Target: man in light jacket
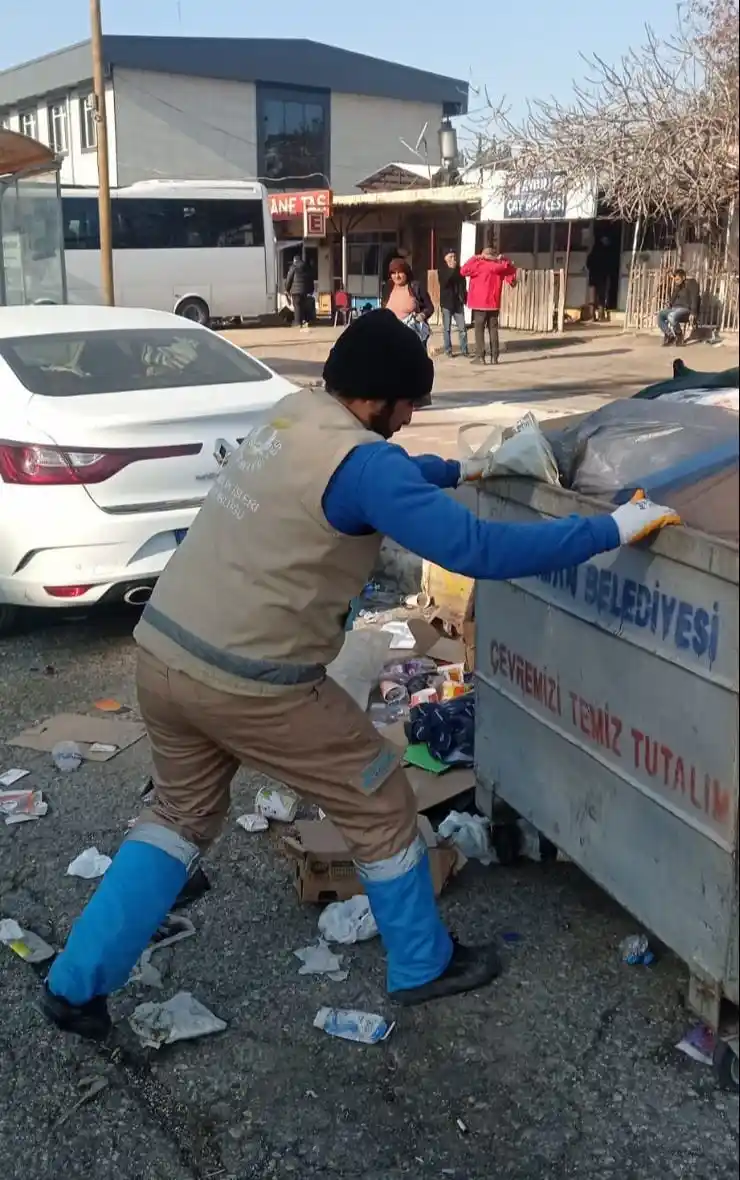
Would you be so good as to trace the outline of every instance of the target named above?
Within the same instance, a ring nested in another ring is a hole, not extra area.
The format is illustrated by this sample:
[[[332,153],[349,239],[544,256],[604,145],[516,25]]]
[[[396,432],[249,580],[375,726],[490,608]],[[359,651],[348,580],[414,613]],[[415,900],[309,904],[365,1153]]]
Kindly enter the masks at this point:
[[[287,784],[327,813],[346,841],[379,929],[387,958],[387,987],[394,1002],[410,1005],[480,988],[499,975],[502,963],[496,943],[470,948],[452,938],[437,907],[425,841],[418,831],[417,803],[397,750],[385,741],[359,706],[325,671],[341,650],[350,600],[361,592],[386,536],[439,565],[475,578],[520,578],[574,566],[679,520],[675,514],[644,500],[599,515],[525,524],[480,520],[443,491],[485,473],[485,462],[412,455],[390,441],[429,396],[435,369],[418,337],[387,309],[360,316],[341,334],[324,367],[324,387],[294,391],[264,414],[223,468],[182,544],[167,565],[136,628],[138,702],[151,744],[155,796],[124,841],[49,972],[42,999],[43,1011],[56,1026],[92,1038],[105,1036],[111,1027],[106,998],[125,984],[137,960],[188,883],[188,874],[221,830],[229,810],[231,783],[241,764]]]
[[[503,286],[504,282],[514,285],[516,278],[516,267],[507,259],[500,255],[496,256],[492,248],[486,247],[481,254],[473,257],[461,267],[460,274],[469,281],[467,304],[471,309],[474,329],[475,351],[472,364],[485,365],[485,335],[487,330],[489,335],[491,363],[498,364],[500,351],[499,338],[499,319]]]

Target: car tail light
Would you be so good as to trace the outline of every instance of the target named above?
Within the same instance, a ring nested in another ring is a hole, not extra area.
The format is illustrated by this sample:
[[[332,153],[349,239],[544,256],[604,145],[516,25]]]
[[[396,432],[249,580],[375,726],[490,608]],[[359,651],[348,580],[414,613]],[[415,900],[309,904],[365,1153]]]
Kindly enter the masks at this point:
[[[202,448],[202,443],[102,451],[85,448],[72,449],[7,442],[0,442],[0,480],[7,483],[38,486],[52,486],[76,484],[95,484],[103,482],[130,464],[144,460],[161,459],[198,454]]]
[[[44,586],[46,593],[55,598],[66,599],[76,598],[84,595],[92,588],[92,584],[88,585]]]

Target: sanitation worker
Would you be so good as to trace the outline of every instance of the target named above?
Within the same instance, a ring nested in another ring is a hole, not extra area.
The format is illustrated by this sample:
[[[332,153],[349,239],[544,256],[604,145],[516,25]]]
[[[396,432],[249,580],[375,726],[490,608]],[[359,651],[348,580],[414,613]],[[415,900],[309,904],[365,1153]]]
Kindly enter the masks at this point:
[[[380,309],[354,321],[340,336],[324,365],[325,388],[293,392],[271,409],[228,460],[184,540],[162,574],[136,628],[138,701],[151,744],[156,795],[123,843],[47,976],[41,1006],[60,1028],[99,1038],[111,1027],[105,997],[125,984],[134,964],[185,886],[198,858],[220,832],[228,811],[231,782],[241,763],[283,782],[325,811],[346,839],[373,911],[387,956],[387,987],[393,1000],[409,1005],[482,987],[498,976],[502,965],[496,945],[467,947],[452,939],[437,909],[425,843],[418,833],[414,795],[396,755],[355,702],[324,673],[341,648],[349,601],[359,594],[377,560],[383,535],[449,570],[475,578],[509,579],[570,567],[635,540],[679,518],[646,500],[624,505],[611,514],[530,524],[483,523],[443,491],[484,473],[482,462],[411,456],[390,440],[429,399],[434,369],[421,342],[392,312]]]

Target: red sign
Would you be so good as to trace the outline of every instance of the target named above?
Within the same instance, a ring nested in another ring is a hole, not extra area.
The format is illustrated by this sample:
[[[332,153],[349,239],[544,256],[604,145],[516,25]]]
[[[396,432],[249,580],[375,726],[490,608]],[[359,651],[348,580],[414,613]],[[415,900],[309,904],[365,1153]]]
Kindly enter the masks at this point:
[[[328,215],[331,208],[331,190],[314,190],[269,194],[270,212],[273,220],[286,220],[303,216],[304,212],[321,212]]]

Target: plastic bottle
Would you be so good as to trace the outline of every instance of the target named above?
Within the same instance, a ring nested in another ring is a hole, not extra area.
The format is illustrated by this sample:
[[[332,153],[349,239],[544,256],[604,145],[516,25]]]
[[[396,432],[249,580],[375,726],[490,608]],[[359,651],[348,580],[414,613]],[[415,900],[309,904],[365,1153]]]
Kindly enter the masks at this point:
[[[622,961],[630,965],[650,965],[654,960],[654,953],[650,950],[648,938],[645,934],[628,936],[620,945],[620,953]]]
[[[66,773],[71,772],[79,768],[83,760],[82,752],[77,744],[73,741],[60,741],[53,746],[51,753],[53,761],[59,770]]]
[[[386,1039],[393,1030],[394,1024],[377,1015],[360,1011],[321,1007],[314,1020],[314,1027],[322,1029],[330,1035],[347,1040],[367,1044],[374,1044]]]

